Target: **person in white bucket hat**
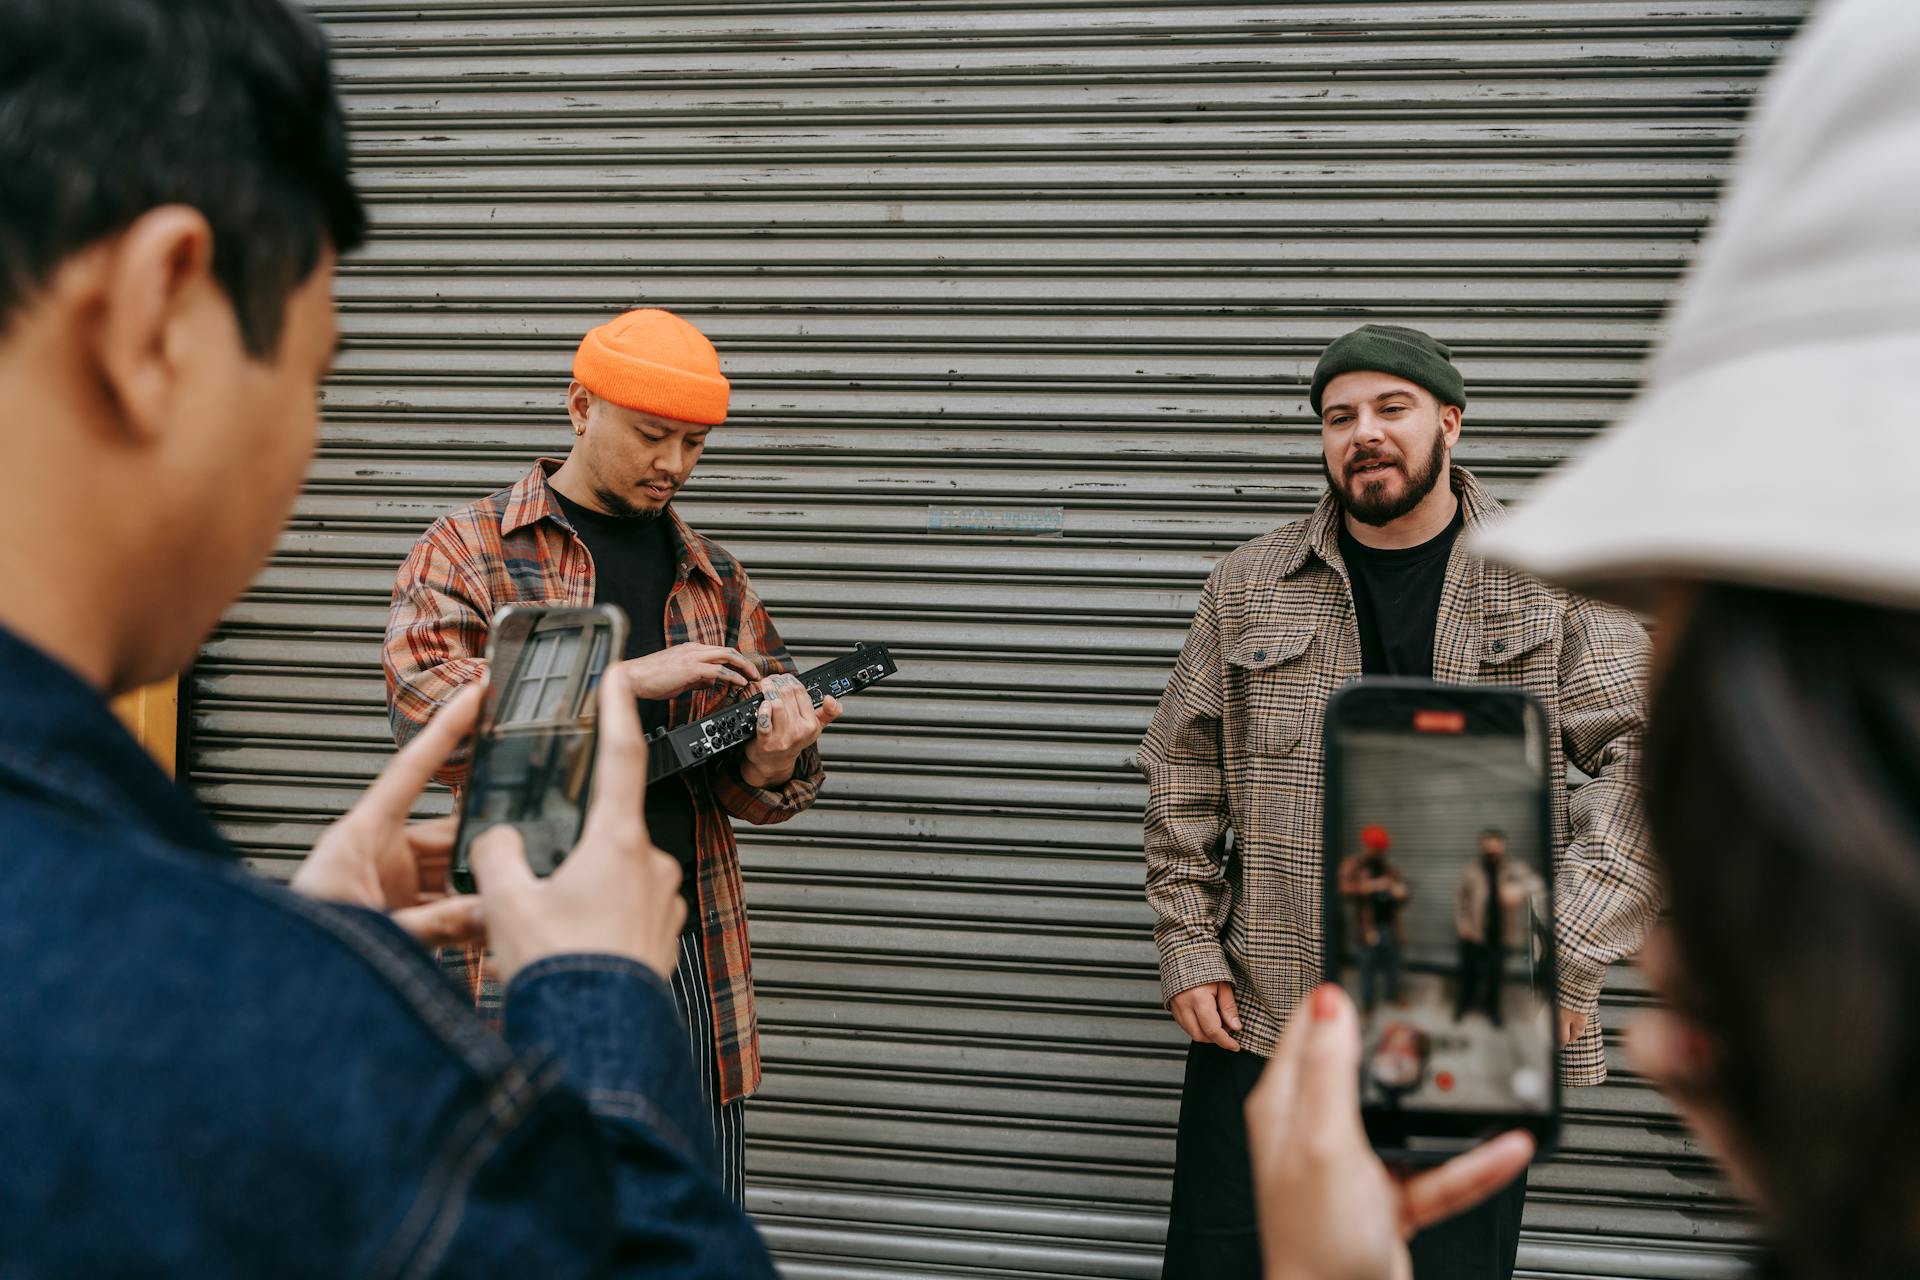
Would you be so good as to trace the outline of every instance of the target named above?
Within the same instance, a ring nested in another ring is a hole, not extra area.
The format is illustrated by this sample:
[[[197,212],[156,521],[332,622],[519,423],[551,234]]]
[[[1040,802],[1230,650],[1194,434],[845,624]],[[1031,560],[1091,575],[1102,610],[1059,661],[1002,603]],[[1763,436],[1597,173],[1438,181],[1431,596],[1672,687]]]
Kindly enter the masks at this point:
[[[1602,444],[1542,486],[1511,522],[1477,535],[1482,554],[1570,587],[1656,610],[1659,622],[1646,766],[1647,816],[1667,887],[1671,928],[1650,941],[1641,961],[1669,1009],[1639,1016],[1628,1037],[1635,1066],[1664,1087],[1758,1213],[1772,1244],[1762,1271],[1799,1280],[1890,1280],[1920,1276],[1920,501],[1911,490],[1920,462],[1920,4],[1914,0],[1829,0],[1768,83],[1723,212],[1688,283],[1642,398]],[[1404,1184],[1368,1152],[1357,1114],[1358,1039],[1354,1011],[1337,989],[1323,988],[1288,1033],[1247,1109],[1270,1276],[1406,1277],[1405,1235],[1498,1189],[1528,1157],[1525,1135],[1508,1135]]]

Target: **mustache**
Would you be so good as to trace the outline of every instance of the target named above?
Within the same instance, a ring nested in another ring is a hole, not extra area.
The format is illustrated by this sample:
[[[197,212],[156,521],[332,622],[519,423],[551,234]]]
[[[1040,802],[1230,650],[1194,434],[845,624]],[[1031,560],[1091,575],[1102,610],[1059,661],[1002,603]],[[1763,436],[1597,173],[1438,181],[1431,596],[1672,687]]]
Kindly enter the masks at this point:
[[[1344,474],[1350,479],[1358,467],[1374,462],[1384,462],[1404,470],[1404,460],[1394,455],[1382,452],[1368,452],[1370,453],[1355,455],[1344,464]]]

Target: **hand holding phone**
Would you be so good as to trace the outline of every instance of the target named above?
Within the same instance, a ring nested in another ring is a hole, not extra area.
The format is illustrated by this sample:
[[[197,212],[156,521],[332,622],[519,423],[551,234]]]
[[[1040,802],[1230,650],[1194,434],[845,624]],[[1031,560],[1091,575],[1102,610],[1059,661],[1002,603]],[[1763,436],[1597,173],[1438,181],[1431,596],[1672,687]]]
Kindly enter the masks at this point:
[[[1341,989],[1328,984],[1316,990],[1294,1017],[1246,1106],[1251,1163],[1262,1246],[1269,1274],[1327,1277],[1408,1275],[1412,1269],[1406,1241],[1417,1231],[1465,1211],[1513,1182],[1533,1156],[1534,1142],[1526,1132],[1510,1132],[1424,1172],[1391,1171],[1370,1148],[1360,1117],[1361,1031],[1353,1004]]]
[[[382,911],[424,947],[461,945],[484,937],[484,921],[471,898],[448,896],[448,870],[456,823],[452,816],[415,823],[410,816],[427,784],[471,730],[479,712],[480,691],[476,688],[458,693],[390,763],[348,813],[330,826],[294,875],[290,887],[305,896]]]
[[[470,858],[484,911],[494,964],[503,985],[528,964],[562,954],[610,954],[636,960],[666,979],[673,973],[686,912],[680,889],[679,863],[651,843],[645,823],[646,748],[632,686],[618,666],[604,674],[599,685],[598,743],[590,807],[578,842],[558,867],[543,879],[529,864],[523,839],[514,825],[495,825],[472,840]]]

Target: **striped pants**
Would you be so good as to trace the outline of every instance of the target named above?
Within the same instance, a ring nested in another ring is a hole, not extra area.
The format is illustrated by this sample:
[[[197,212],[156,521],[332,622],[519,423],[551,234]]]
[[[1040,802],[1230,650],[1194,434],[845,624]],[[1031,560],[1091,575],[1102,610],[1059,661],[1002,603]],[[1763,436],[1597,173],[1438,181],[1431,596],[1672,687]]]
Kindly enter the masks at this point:
[[[696,1072],[711,1115],[717,1154],[717,1164],[724,1189],[737,1205],[744,1207],[744,1103],[742,1099],[723,1105],[717,1103],[718,1077],[708,977],[698,931],[688,931],[681,935],[679,960],[671,980],[671,988],[688,1036]]]

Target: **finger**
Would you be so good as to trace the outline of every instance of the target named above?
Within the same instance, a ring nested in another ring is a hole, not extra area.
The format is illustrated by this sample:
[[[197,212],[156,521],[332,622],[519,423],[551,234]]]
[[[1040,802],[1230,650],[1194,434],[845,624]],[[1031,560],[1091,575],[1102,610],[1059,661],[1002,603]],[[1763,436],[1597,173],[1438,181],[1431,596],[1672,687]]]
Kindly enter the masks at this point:
[[[1245,1107],[1249,1128],[1249,1149],[1256,1173],[1260,1173],[1296,1130],[1298,1083],[1298,1042],[1304,1034],[1305,1005],[1295,1016],[1246,1101]]]
[[[430,948],[458,946],[485,940],[486,933],[484,909],[474,897],[462,895],[392,912],[391,919],[421,945]]]
[[[1672,1011],[1647,1010],[1636,1013],[1627,1027],[1626,1046],[1629,1063],[1660,1090],[1677,1099],[1692,1098],[1705,1091],[1713,1075],[1714,1057],[1710,1040],[1696,1025]]]
[[[1359,1121],[1359,1064],[1361,1048],[1358,1020],[1351,1000],[1338,985],[1321,984],[1294,1019],[1303,1034],[1298,1050],[1302,1109],[1311,1114],[1357,1125]]]
[[[1183,1003],[1177,1003],[1171,1008],[1177,1023],[1190,1040],[1201,1041],[1205,1038],[1200,1034],[1197,1022],[1193,1017],[1188,1007]]]
[[[610,821],[643,821],[647,765],[647,751],[636,699],[626,673],[611,671],[601,680],[592,802],[588,818],[589,827]]]
[[[753,662],[736,649],[728,647],[721,650],[721,660],[733,670],[739,672],[744,678],[743,684],[758,680],[761,676],[761,671]]]
[[[409,845],[418,856],[429,856],[437,852],[450,852],[457,836],[459,821],[458,814],[450,814],[410,824],[404,832]]]
[[[501,825],[489,829],[474,840],[469,849],[469,860],[481,895],[503,892],[534,883],[536,879],[526,859],[524,842],[519,832],[511,826]]]
[[[749,683],[749,679],[730,666],[716,661],[704,665],[701,669],[711,683],[727,685],[733,687],[746,687]]]
[[[1204,1039],[1209,1042],[1231,1051],[1238,1051],[1239,1045],[1226,1031],[1221,1024],[1216,1001],[1203,999],[1199,1003],[1197,1011],[1198,1023]]]
[[[1241,1023],[1237,1013],[1237,1007],[1230,985],[1223,984],[1219,989],[1220,995],[1219,1001],[1222,1020],[1227,1029],[1237,1033],[1241,1028]]]
[[[1532,1136],[1522,1130],[1506,1133],[1408,1181],[1404,1186],[1406,1222],[1408,1233],[1445,1220],[1475,1206],[1513,1182],[1527,1166],[1536,1148]]]
[[[783,742],[790,731],[792,711],[782,685],[776,682],[763,708],[766,716],[762,737],[769,742]]]
[[[352,809],[352,814],[400,822],[405,821],[429,781],[473,729],[481,706],[482,684],[477,681],[458,691],[393,759]]]
[[[816,736],[825,723],[821,720],[822,708],[815,706],[811,695],[804,684],[796,678],[792,687],[792,702],[797,722],[804,727],[810,736]]]
[[[836,698],[830,695],[824,698],[819,709],[819,721],[822,728],[832,724],[843,714],[844,705]]]
[[[1635,960],[1647,979],[1650,986],[1664,999],[1671,1003],[1679,989],[1679,966],[1676,947],[1669,927],[1663,923],[1656,923],[1649,931]]]
[[[1293,1106],[1295,1091],[1289,1066],[1269,1061],[1243,1105],[1247,1127],[1249,1156],[1257,1188],[1266,1181],[1279,1153],[1287,1148],[1296,1118]]]
[[[1240,1049],[1240,1043],[1224,1029],[1216,1025],[1216,1029],[1209,1038],[1210,1042],[1228,1051],[1237,1053]]]
[[[458,830],[458,815],[448,816],[414,824],[405,830],[405,839],[414,861],[418,890],[424,894],[438,894],[446,890],[452,852]]]

